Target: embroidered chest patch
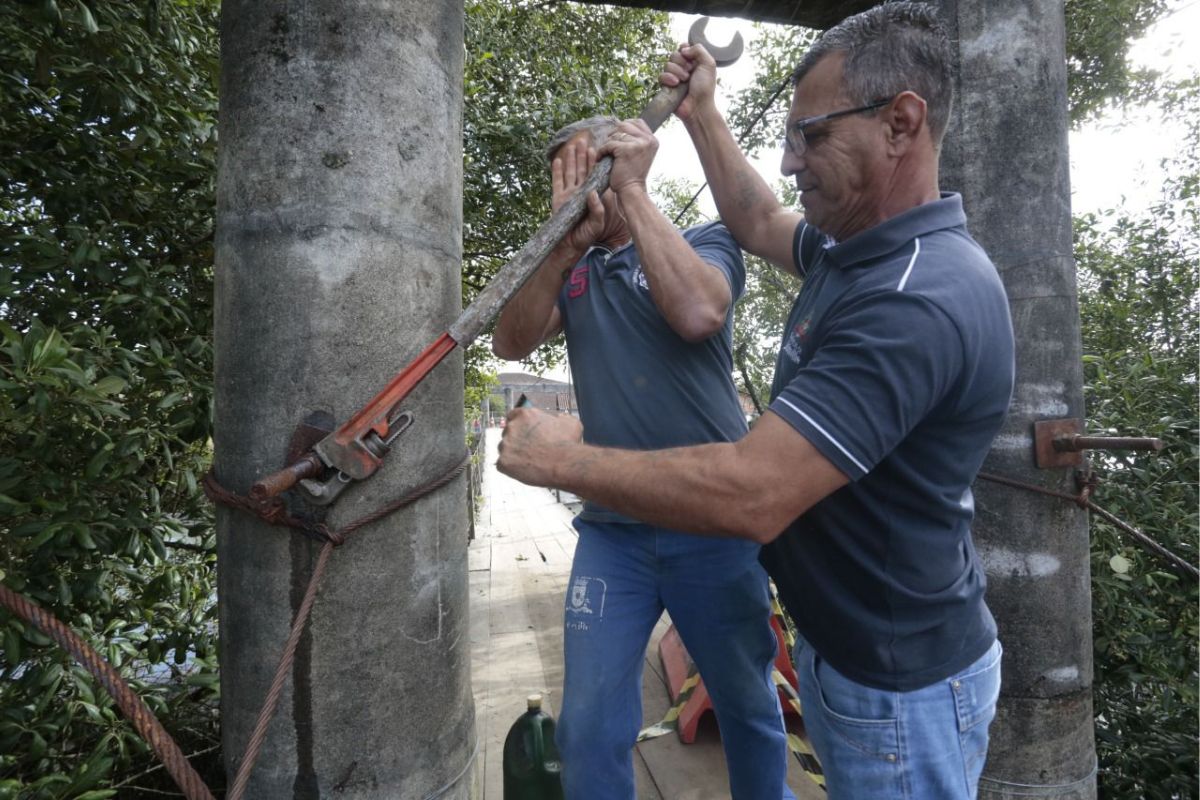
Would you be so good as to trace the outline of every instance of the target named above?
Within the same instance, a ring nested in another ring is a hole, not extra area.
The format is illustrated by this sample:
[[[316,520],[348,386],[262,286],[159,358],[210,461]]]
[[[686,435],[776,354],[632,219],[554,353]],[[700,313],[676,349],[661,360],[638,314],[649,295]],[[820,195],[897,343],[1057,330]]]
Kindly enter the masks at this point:
[[[808,343],[809,335],[812,325],[812,318],[809,314],[803,320],[788,331],[782,348],[791,360],[801,364],[805,349]]]

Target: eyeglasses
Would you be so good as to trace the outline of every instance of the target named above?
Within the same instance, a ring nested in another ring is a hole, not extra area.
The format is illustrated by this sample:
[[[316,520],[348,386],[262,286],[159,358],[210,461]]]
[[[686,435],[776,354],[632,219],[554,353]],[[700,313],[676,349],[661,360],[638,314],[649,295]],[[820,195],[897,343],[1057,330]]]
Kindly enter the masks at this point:
[[[893,101],[894,97],[888,98],[878,99],[866,105],[850,109],[833,112],[796,121],[787,126],[782,144],[785,150],[799,156],[806,152],[808,145],[803,129],[833,119],[876,109],[888,104]]]

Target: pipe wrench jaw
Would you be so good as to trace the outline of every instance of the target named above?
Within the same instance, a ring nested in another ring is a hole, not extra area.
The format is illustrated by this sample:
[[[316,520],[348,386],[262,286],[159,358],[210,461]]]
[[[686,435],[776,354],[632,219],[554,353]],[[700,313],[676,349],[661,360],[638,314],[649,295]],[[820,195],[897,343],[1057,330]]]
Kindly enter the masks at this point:
[[[313,479],[304,479],[298,482],[298,486],[303,497],[310,505],[325,506],[331,505],[344,490],[352,484],[354,480],[339,470],[334,472],[329,478],[323,480]]]
[[[358,480],[338,465],[335,457],[331,458],[318,446],[316,450],[322,461],[330,467],[327,476],[321,479],[310,478],[299,481],[298,485],[301,493],[305,500],[312,505],[325,506],[331,505],[341,493]],[[413,413],[409,411],[400,411],[389,418],[386,437],[381,436],[374,430],[368,430],[356,443],[372,457],[378,465],[389,451],[395,440],[412,426],[414,419]]]

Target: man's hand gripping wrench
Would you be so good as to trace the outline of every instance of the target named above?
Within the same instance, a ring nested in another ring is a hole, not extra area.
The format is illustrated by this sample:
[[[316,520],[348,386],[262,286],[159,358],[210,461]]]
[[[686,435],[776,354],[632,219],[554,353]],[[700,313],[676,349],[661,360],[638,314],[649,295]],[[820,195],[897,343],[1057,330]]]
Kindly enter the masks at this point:
[[[583,186],[537,232],[450,327],[353,417],[319,442],[309,452],[280,471],[265,476],[252,484],[250,496],[262,501],[292,488],[298,481],[306,500],[317,505],[330,505],[347,486],[373,475],[395,439],[413,424],[413,413],[399,410],[399,404],[455,347],[468,345],[492,321],[561,240],[586,214],[586,198],[593,190],[601,194],[608,186],[613,159],[607,155],[597,163]],[[659,90],[640,115],[652,131],[659,129],[687,94],[687,83]],[[740,57],[744,44],[738,32],[727,46],[716,47],[704,37],[708,18],[698,18],[689,31],[689,43],[703,45],[720,67],[732,64]]]

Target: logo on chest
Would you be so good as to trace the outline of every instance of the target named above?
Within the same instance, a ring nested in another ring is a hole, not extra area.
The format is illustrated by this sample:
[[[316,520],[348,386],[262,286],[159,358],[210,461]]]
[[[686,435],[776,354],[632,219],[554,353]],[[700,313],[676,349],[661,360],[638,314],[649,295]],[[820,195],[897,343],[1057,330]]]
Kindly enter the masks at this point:
[[[811,316],[806,316],[803,320],[788,331],[782,349],[792,361],[803,364],[803,357],[806,345],[807,345],[812,324]]]
[[[588,266],[585,264],[575,267],[571,272],[568,281],[568,299],[574,299],[580,297],[587,291],[588,285]]]
[[[640,264],[639,266],[637,266],[633,275],[633,280],[634,284],[643,290],[648,291],[649,289],[643,268]]]

